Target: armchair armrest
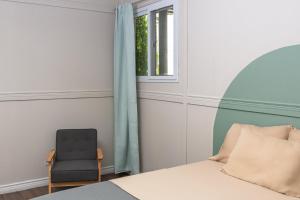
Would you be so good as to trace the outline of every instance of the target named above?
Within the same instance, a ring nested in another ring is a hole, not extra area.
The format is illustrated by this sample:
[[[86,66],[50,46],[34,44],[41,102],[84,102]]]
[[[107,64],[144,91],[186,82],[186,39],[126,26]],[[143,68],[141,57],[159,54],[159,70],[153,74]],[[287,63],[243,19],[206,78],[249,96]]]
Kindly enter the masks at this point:
[[[55,157],[55,150],[54,149],[50,151],[48,155],[47,162],[48,165],[50,165],[54,159]]]
[[[101,148],[97,148],[97,160],[103,160],[103,156],[104,158],[103,153],[103,152]]]

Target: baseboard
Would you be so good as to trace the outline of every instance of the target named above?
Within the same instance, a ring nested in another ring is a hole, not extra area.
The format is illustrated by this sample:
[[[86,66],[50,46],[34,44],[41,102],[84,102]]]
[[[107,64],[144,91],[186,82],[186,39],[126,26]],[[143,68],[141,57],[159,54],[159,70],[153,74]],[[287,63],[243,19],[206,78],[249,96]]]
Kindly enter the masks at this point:
[[[35,179],[23,181],[13,183],[4,185],[0,185],[0,194],[10,193],[20,191],[38,187],[46,186],[48,183],[48,177],[44,177],[44,178]],[[114,173],[114,166],[108,166],[102,168],[102,175]]]
[[[114,168],[114,166],[106,166],[108,167],[103,167],[102,169],[102,173],[103,175],[115,173]]]
[[[25,181],[17,182],[5,185],[0,185],[0,194],[10,193],[13,192],[25,190],[38,187],[46,186],[48,183],[48,177],[44,178],[42,178],[29,180]]]

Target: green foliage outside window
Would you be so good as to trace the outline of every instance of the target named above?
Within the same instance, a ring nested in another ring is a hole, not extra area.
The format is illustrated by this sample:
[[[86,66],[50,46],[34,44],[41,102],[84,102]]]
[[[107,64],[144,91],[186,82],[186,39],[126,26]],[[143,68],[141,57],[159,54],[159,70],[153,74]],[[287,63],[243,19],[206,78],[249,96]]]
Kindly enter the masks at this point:
[[[137,76],[147,76],[148,72],[148,22],[147,15],[142,16],[136,17],[136,72]]]

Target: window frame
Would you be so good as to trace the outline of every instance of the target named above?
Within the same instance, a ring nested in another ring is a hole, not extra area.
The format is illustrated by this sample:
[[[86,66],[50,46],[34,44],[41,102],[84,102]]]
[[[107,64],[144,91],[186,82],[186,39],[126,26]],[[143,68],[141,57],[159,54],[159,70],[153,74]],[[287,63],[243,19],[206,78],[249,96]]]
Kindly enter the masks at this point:
[[[136,9],[135,17],[143,16],[144,15],[148,15],[148,42],[147,40],[148,46],[148,56],[147,60],[148,66],[148,74],[145,76],[138,76],[137,74],[137,81],[140,82],[178,82],[179,75],[178,64],[178,4],[177,0],[160,0],[160,1],[143,6]],[[174,14],[174,25],[173,29],[174,33],[173,43],[174,47],[174,67],[173,65],[174,71],[174,75],[170,76],[153,76],[151,73],[151,61],[152,57],[151,52],[152,33],[151,20],[151,12],[162,8],[168,7],[169,6],[173,6]]]

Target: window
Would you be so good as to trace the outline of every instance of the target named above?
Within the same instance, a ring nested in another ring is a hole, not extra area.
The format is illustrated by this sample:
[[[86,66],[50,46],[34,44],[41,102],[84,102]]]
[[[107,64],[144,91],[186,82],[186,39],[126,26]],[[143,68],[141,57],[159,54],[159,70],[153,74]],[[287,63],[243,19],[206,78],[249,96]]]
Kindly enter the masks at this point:
[[[135,18],[136,28],[136,72],[139,81],[177,81],[178,76],[177,61],[176,17],[176,5],[173,1],[167,0],[163,0],[156,3],[137,9],[136,20]]]

